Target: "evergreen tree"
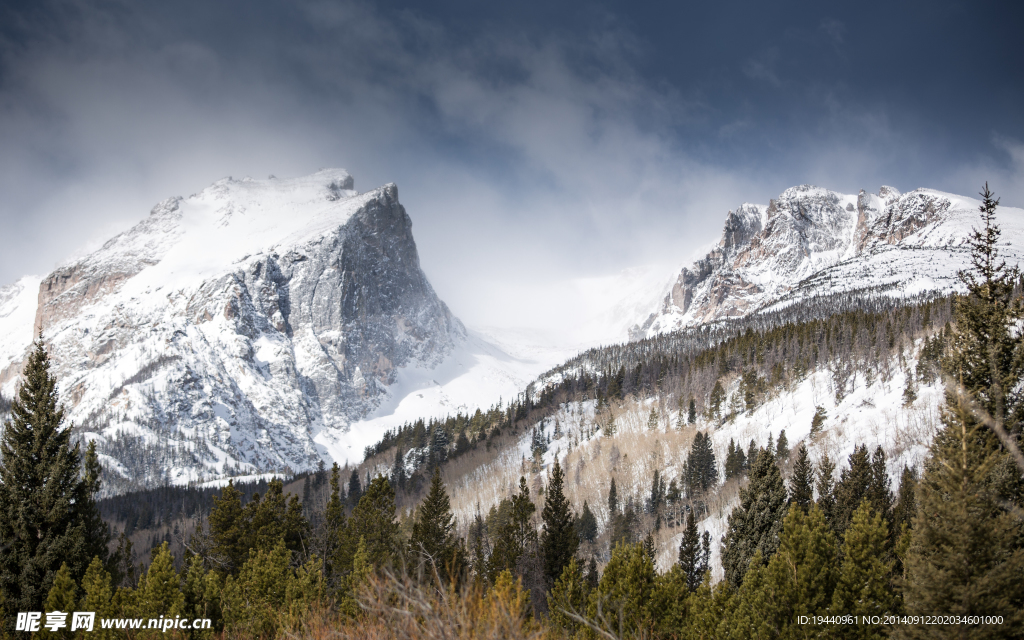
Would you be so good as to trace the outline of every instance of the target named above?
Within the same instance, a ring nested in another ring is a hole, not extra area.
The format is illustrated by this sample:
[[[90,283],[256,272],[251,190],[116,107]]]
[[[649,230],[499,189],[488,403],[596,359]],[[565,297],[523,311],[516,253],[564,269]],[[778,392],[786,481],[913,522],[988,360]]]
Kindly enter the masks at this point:
[[[822,429],[827,418],[827,410],[822,406],[816,406],[815,413],[812,418],[810,434],[812,436],[818,435]]]
[[[174,567],[174,560],[165,541],[160,547],[153,549],[153,558],[143,580],[138,588],[136,610],[137,617],[153,618],[180,615],[184,610],[184,598],[179,577]]]
[[[114,613],[111,606],[111,601],[113,596],[111,576],[104,568],[98,557],[95,557],[89,566],[82,580],[82,598],[76,610],[94,612],[97,618],[111,617]],[[114,637],[114,632],[99,629],[97,624],[89,637],[104,640]],[[201,562],[200,556],[193,556],[194,560]],[[211,617],[204,615],[198,617]]]
[[[688,411],[687,416],[687,424],[695,424],[697,415],[695,400],[691,396],[689,403]]]
[[[545,494],[545,504],[542,512],[543,528],[540,538],[540,549],[544,567],[544,574],[550,585],[562,575],[564,568],[575,556],[580,540],[575,524],[575,518],[568,500],[564,494],[564,475],[557,458],[553,467],[550,481]]]
[[[790,489],[791,503],[798,507],[806,513],[813,503],[813,469],[809,459],[808,452],[805,445],[801,444],[798,450],[797,458],[793,468],[793,474],[790,480]]]
[[[886,561],[884,550],[888,536],[887,526],[880,514],[872,509],[869,501],[865,498],[854,513],[843,544],[843,559],[832,603],[832,611],[837,614],[856,616],[857,624],[845,626],[842,637],[870,639],[884,636],[885,626],[880,623],[866,623],[863,618],[876,616],[880,618],[896,612],[896,602],[894,593],[890,585],[891,561]]]
[[[362,495],[362,488],[357,469],[353,469],[351,473],[348,485],[348,489],[347,500],[351,508],[357,505]]]
[[[62,612],[68,615],[68,626],[54,634],[45,634],[51,637],[70,638],[74,636],[70,631],[70,614],[76,610],[77,598],[77,588],[66,563],[62,563],[55,577],[45,603],[45,612]]]
[[[776,457],[780,463],[784,463],[789,459],[790,450],[788,440],[784,429],[780,431],[779,439],[776,446]]]
[[[975,637],[998,638],[1018,637],[1024,620],[1024,525],[1019,515],[1024,499],[1019,493],[1001,496],[1000,470],[1010,468],[1019,484],[1021,470],[1008,467],[1007,454],[993,432],[1007,424],[1019,424],[1022,405],[1013,390],[1020,388],[1023,362],[1019,322],[1024,313],[1014,291],[1019,275],[1016,269],[1008,269],[998,254],[999,229],[995,222],[996,200],[985,185],[981,210],[983,226],[970,236],[972,271],[959,273],[968,295],[957,298],[954,311],[956,321],[949,352],[942,366],[953,383],[947,387],[945,406],[941,416],[942,426],[931,444],[931,454],[916,490],[919,505],[906,562],[907,578],[904,594],[908,614],[942,611],[945,615],[1004,615],[1003,625],[938,625],[898,628],[901,636],[945,638]],[[1010,427],[1011,438],[1018,427]]]
[[[519,493],[512,495],[508,517],[500,526],[494,543],[494,547],[490,560],[490,572],[495,578],[504,571],[518,572],[518,565],[525,554],[534,550],[537,543],[537,533],[532,519],[536,508],[531,499],[525,477],[520,477]]]
[[[891,523],[893,519],[893,511],[894,497],[891,490],[891,483],[887,471],[886,459],[884,451],[881,446],[877,446],[872,458],[872,465],[871,481],[867,495],[872,509],[887,523]]]
[[[833,530],[837,530],[835,519],[836,502],[834,484],[834,477],[835,465],[826,453],[818,463],[816,487],[818,497],[817,504],[823,515]]]
[[[695,591],[700,585],[708,568],[703,562],[704,556],[700,538],[693,511],[689,510],[686,517],[686,522],[678,553],[678,563],[683,573],[687,587],[690,592]]]
[[[759,449],[753,439],[750,440],[746,456],[746,466],[744,470],[747,474],[754,467],[756,458],[758,454]]]
[[[842,532],[848,527],[853,514],[863,500],[868,498],[873,478],[873,472],[870,456],[866,445],[862,445],[856,447],[849,457],[849,467],[842,469],[835,491],[836,499],[835,520],[837,531]]]
[[[616,484],[614,477],[611,477],[610,486],[608,496],[608,510],[611,518],[618,514],[619,508]]]
[[[706,493],[709,489],[717,484],[718,479],[717,466],[710,436],[698,431],[692,444],[686,467],[686,481],[688,494],[692,497],[700,496]]]
[[[596,589],[592,593],[590,598],[589,617],[617,637],[632,636],[651,625],[654,617],[651,608],[654,593],[656,574],[652,559],[641,544],[629,544],[619,543],[615,548]]]
[[[413,555],[435,568],[442,580],[447,581],[458,576],[461,572],[459,546],[455,533],[455,520],[450,507],[450,500],[440,476],[440,469],[435,467],[428,495],[418,508],[416,520],[413,525],[410,545]]]
[[[708,406],[709,418],[716,421],[720,422],[722,418],[722,406],[725,400],[725,391],[720,380],[716,380],[715,384],[710,394]]]
[[[48,357],[41,341],[37,341],[26,365],[23,382],[10,406],[10,414],[0,437],[0,512],[5,515],[0,521],[0,597],[9,611],[39,611],[62,564],[66,564],[73,580],[81,579],[93,557],[107,558],[108,530],[101,520],[93,498],[99,487],[99,469],[94,447],[89,448],[92,457],[83,472],[79,445],[71,443],[72,428],[64,425],[65,410],[59,403],[56,379],[50,374]]]
[[[554,583],[547,597],[550,620],[553,625],[567,633],[570,637],[580,630],[580,624],[572,615],[581,616],[585,614],[585,609],[590,589],[581,567],[576,558],[572,558]]]
[[[722,560],[726,578],[732,586],[737,587],[742,583],[756,553],[766,560],[771,558],[778,547],[780,534],[787,505],[787,493],[773,455],[760,451],[755,459],[748,486],[740,490],[740,503],[729,516],[727,533],[723,539]]]
[[[581,514],[577,522],[578,533],[580,540],[592,543],[597,536],[598,528],[596,517],[591,510],[587,501],[585,501]]]
[[[659,417],[656,408],[652,407],[651,411],[648,418],[647,425],[647,431],[653,431],[657,430],[659,422]]]
[[[908,527],[912,526],[912,519],[917,511],[917,503],[915,493],[915,487],[917,483],[917,477],[916,470],[905,465],[901,475],[896,504],[893,515],[893,526],[897,532],[901,530],[905,524]]]
[[[395,494],[390,484],[384,476],[378,476],[372,480],[353,511],[349,520],[349,527],[354,540],[364,538],[370,563],[375,567],[385,567],[394,560],[399,549],[399,533],[396,512]]]

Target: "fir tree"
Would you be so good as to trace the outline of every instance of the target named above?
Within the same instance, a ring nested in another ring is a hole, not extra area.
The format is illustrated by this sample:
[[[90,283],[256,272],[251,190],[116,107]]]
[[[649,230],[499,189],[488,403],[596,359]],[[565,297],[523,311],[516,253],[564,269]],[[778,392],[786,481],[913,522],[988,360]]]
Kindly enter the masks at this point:
[[[827,410],[822,406],[816,406],[815,412],[812,418],[811,425],[810,435],[814,436],[821,432],[822,429],[827,418]]]
[[[784,429],[780,431],[779,439],[776,445],[776,457],[780,463],[784,463],[789,459],[790,450],[788,440]]]
[[[708,405],[709,418],[716,421],[720,422],[722,418],[722,406],[725,400],[725,391],[720,380],[716,380],[715,384],[711,392]]]
[[[572,558],[554,583],[547,597],[550,620],[553,625],[567,633],[570,637],[580,630],[580,623],[573,616],[581,616],[585,613],[585,609],[590,589],[581,567],[576,558]]]
[[[1008,269],[998,254],[999,229],[995,222],[996,200],[985,185],[981,210],[983,226],[970,236],[972,270],[958,275],[967,288],[967,295],[957,298],[954,311],[956,322],[949,353],[942,366],[952,382],[947,388],[941,428],[931,444],[931,454],[916,490],[919,507],[906,560],[907,578],[904,594],[908,614],[942,611],[945,615],[1004,615],[1003,625],[950,625],[898,628],[903,637],[1017,637],[1024,623],[1024,525],[1019,515],[1024,499],[1020,494],[1000,495],[999,469],[1007,469],[1007,455],[993,431],[1018,422],[1022,407],[1013,390],[1018,389],[1022,378],[1022,339],[1018,327],[1023,311],[1013,291],[1019,275],[1016,269]],[[1021,469],[1012,470],[1019,483]]]
[[[56,379],[50,374],[48,357],[41,341],[37,341],[24,371],[24,381],[10,407],[10,414],[0,437],[0,514],[0,550],[0,595],[9,611],[39,611],[62,564],[66,564],[73,580],[81,579],[93,557],[107,558],[108,531],[100,518],[93,497],[99,486],[99,469],[94,447],[89,448],[90,455],[83,473],[79,444],[71,444],[72,428],[64,424],[65,411],[59,402]]]
[[[689,403],[688,411],[687,416],[687,424],[695,424],[697,415],[695,400],[691,396]]]
[[[55,577],[45,603],[45,612],[62,612],[68,615],[68,626],[54,634],[45,634],[50,637],[70,638],[74,636],[70,631],[70,616],[76,609],[78,590],[66,562],[62,564]]]
[[[707,492],[710,488],[716,485],[718,480],[717,467],[710,436],[698,431],[692,444],[686,467],[686,481],[688,494],[692,497],[700,496]]]
[[[525,477],[520,477],[519,492],[511,497],[509,514],[498,530],[490,560],[490,572],[495,578],[504,571],[517,572],[520,561],[527,553],[533,551],[537,543],[537,533],[534,525],[533,516],[536,508],[531,499]]]
[[[611,518],[618,514],[619,508],[616,484],[614,477],[611,477],[610,486],[608,496],[608,510]]]
[[[399,549],[399,535],[396,514],[395,494],[390,484],[384,476],[378,476],[372,480],[353,511],[349,520],[349,527],[354,540],[364,538],[370,563],[375,567],[384,567],[394,560]]]
[[[750,440],[746,456],[746,466],[744,470],[745,472],[749,473],[754,466],[759,449],[753,439]]]
[[[651,608],[654,593],[656,574],[652,560],[642,544],[630,544],[620,543],[613,549],[611,558],[590,598],[589,617],[617,637],[631,636],[650,625],[654,618]]]
[[[867,446],[862,444],[856,447],[849,457],[849,467],[842,470],[835,491],[836,499],[835,522],[839,532],[845,531],[848,526],[854,512],[859,506],[861,501],[868,497],[873,477],[873,472]]]
[[[818,496],[817,504],[826,520],[835,532],[837,528],[835,518],[836,502],[834,484],[834,477],[835,465],[826,453],[819,462],[816,472],[817,476],[816,489]]]
[[[793,468],[793,474],[790,480],[790,489],[791,503],[798,507],[806,513],[813,503],[813,469],[809,459],[808,452],[805,445],[801,444],[798,450],[796,461]]]
[[[439,468],[435,467],[428,495],[418,508],[416,519],[413,525],[410,545],[413,555],[434,567],[443,581],[447,581],[459,575],[462,569],[458,552],[459,546],[455,534],[455,520],[450,507],[450,501],[441,478]]]
[[[686,518],[686,522],[678,553],[678,563],[684,575],[687,587],[690,592],[696,591],[703,580],[704,574],[707,569],[703,562],[703,551],[700,537],[694,516],[693,510],[688,510]]]
[[[585,501],[581,514],[577,522],[577,527],[580,540],[592,543],[597,536],[598,528],[596,517],[591,510],[587,501]]]
[[[904,526],[911,527],[913,517],[917,511],[917,503],[915,493],[915,487],[917,483],[917,471],[905,465],[901,475],[896,504],[893,514],[893,526],[898,533]]]
[[[545,494],[545,504],[542,512],[543,528],[540,538],[540,548],[544,569],[544,574],[551,585],[561,576],[564,568],[575,556],[580,541],[575,522],[575,518],[568,500],[564,494],[564,475],[557,458],[554,463],[550,481]]]
[[[740,503],[729,516],[727,533],[723,539],[722,561],[726,579],[735,587],[740,587],[756,553],[766,560],[771,558],[777,548],[787,505],[787,493],[773,455],[760,451],[750,472],[749,486],[740,490]]]
[[[652,408],[648,418],[647,425],[647,431],[654,431],[658,429],[659,423],[659,417],[656,408]]]
[[[892,563],[883,559],[887,556],[883,553],[888,537],[887,526],[880,514],[872,509],[869,501],[865,498],[854,513],[843,544],[843,559],[832,603],[832,612],[856,616],[857,624],[845,626],[842,637],[868,639],[882,637],[885,627],[882,623],[865,623],[865,616],[869,619],[876,616],[882,619],[888,614],[895,613],[896,601],[890,582]]]

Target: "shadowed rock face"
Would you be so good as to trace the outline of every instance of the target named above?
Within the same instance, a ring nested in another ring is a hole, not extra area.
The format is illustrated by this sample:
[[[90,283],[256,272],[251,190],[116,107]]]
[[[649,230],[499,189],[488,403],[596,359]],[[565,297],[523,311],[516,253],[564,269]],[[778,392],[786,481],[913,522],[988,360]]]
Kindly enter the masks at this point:
[[[402,366],[439,363],[465,335],[465,329],[436,295],[420,268],[410,221],[393,184],[358,196],[347,173],[331,171],[292,181],[222,181],[188,200],[172,199],[156,207],[149,218],[84,259],[56,271],[41,282],[36,322],[48,342],[63,397],[78,428],[97,437],[108,469],[121,477],[121,487],[198,480],[232,473],[312,468],[321,460],[313,439],[323,430],[344,430],[378,406]]]
[[[922,287],[945,291],[954,287],[956,270],[963,266],[964,242],[977,216],[975,200],[923,189],[904,194],[890,187],[882,187],[878,194],[845,195],[804,184],[787,190],[767,206],[745,204],[727,215],[721,241],[707,256],[682,270],[659,308],[629,333],[635,339],[678,328],[748,315],[803,297],[857,290],[874,296],[879,290],[920,292]],[[1023,248],[1024,239],[1016,228],[1011,228],[1013,252]]]

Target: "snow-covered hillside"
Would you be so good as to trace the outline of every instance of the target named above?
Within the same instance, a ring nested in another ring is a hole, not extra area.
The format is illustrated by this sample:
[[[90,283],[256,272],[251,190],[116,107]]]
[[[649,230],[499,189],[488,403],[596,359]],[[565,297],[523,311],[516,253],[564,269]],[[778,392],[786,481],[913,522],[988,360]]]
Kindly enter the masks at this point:
[[[809,298],[847,292],[862,296],[905,296],[928,292],[949,292],[957,288],[956,272],[968,265],[967,237],[979,221],[977,200],[927,189],[902,194],[890,187],[882,187],[878,194],[848,195],[806,185],[790,188],[766,205],[745,204],[728,213],[720,243],[707,256],[681,271],[657,308],[629,332],[634,339],[695,325],[771,310]],[[1001,253],[1012,264],[1024,258],[1024,211],[1001,206],[997,217],[1003,231]]]

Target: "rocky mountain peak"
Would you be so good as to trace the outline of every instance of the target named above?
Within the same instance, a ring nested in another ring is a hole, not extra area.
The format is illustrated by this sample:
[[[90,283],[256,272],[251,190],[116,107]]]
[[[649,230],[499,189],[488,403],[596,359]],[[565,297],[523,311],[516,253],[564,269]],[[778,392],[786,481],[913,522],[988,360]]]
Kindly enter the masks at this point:
[[[393,183],[359,195],[346,171],[330,168],[302,178],[257,180],[224,178],[191,197],[163,200],[147,217],[88,256],[49,273],[39,285],[34,330],[42,329],[71,419],[87,437],[96,439],[108,469],[132,486],[195,481],[232,474],[315,467],[333,436],[378,406],[403,366],[438,364],[466,336],[464,328],[435,293],[420,268],[410,220]],[[0,368],[18,368],[14,358]]]

